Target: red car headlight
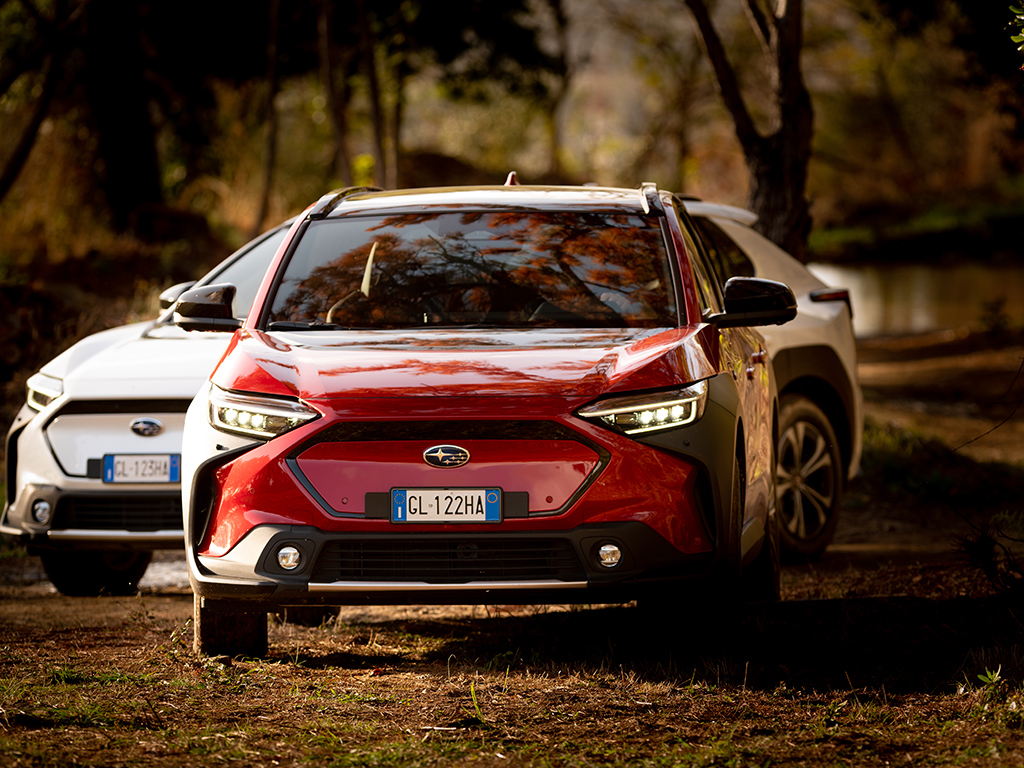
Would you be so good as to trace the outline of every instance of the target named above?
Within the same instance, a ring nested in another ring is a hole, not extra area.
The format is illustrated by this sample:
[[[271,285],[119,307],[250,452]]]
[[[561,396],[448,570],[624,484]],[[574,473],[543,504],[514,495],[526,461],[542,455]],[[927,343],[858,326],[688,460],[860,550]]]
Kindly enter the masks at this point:
[[[225,432],[263,439],[271,439],[319,416],[318,412],[299,401],[231,392],[213,385],[210,390],[209,401],[209,419],[212,426]]]
[[[605,425],[626,435],[632,435],[681,427],[695,422],[703,416],[708,396],[708,387],[705,380],[675,390],[610,398],[589,405],[579,410],[578,415],[585,418],[598,420]]]

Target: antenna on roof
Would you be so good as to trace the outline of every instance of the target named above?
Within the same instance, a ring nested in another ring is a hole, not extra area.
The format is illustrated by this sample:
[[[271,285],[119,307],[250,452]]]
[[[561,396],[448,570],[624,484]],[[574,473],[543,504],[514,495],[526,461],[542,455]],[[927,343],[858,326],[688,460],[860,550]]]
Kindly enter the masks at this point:
[[[519,185],[517,174],[514,170],[509,172],[505,182],[505,186],[515,186]]]

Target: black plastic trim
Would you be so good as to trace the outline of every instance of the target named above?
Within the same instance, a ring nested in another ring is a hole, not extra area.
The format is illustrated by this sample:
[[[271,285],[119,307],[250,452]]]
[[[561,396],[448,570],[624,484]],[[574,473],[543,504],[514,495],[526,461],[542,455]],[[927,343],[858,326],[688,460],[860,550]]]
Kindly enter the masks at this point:
[[[440,535],[381,533],[328,533],[312,527],[294,526],[271,537],[258,560],[257,571],[250,583],[209,575],[193,587],[204,599],[249,600],[251,605],[270,610],[286,605],[441,604],[569,602],[584,603],[626,601],[648,593],[651,588],[710,576],[714,561],[710,553],[688,554],[680,552],[648,526],[636,521],[581,526],[572,530],[511,534],[447,533]],[[530,580],[507,582],[510,588],[492,589],[463,581],[431,582],[437,589],[403,591],[399,581],[393,590],[387,590],[388,581],[376,581],[374,591],[310,591],[311,576],[324,577],[322,555],[334,543],[399,545],[423,541],[437,544],[485,546],[490,542],[516,542],[520,544],[561,542],[571,548],[580,565],[576,574],[587,586],[583,589],[576,588],[580,581],[567,581],[564,590],[549,582],[543,588],[531,585]],[[275,552],[286,543],[300,548],[308,565],[291,574],[276,566]],[[624,553],[620,566],[608,570],[597,563],[597,550],[604,544],[617,544]]]

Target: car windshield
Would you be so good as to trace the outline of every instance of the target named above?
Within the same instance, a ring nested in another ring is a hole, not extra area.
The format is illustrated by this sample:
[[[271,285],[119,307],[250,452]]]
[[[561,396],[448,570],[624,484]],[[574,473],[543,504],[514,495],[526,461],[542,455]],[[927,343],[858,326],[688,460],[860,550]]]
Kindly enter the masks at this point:
[[[368,217],[348,217],[312,222],[299,240],[273,296],[267,323],[269,329],[333,327],[358,328],[398,328],[432,326],[667,327],[679,323],[665,239],[658,218],[630,214],[517,211],[489,212],[444,212]]]

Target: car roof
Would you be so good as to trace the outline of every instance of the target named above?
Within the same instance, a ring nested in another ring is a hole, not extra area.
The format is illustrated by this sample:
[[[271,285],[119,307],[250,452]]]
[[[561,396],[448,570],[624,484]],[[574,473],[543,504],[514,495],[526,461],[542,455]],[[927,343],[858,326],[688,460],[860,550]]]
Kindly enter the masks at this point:
[[[380,191],[366,189],[342,190],[325,196],[310,208],[309,215],[313,218],[333,217],[386,210],[390,213],[408,212],[422,212],[424,208],[492,208],[504,210],[515,208],[535,210],[563,210],[577,208],[627,213],[646,213],[649,209],[649,198],[645,187],[629,189],[611,187],[518,185],[504,186],[489,186],[421,188],[415,189]]]
[[[580,186],[532,185],[506,185],[420,188],[388,190],[364,187],[337,190],[322,197],[309,211],[312,217],[319,218],[385,211],[393,212],[421,212],[425,208],[518,208],[540,210],[561,210],[581,207],[591,211],[600,210],[633,213],[648,213],[650,194],[655,185],[645,184],[637,188],[605,187],[593,185]],[[690,215],[730,220],[750,227],[758,220],[756,214],[736,206],[686,199],[683,204]]]

